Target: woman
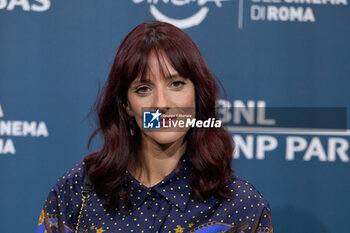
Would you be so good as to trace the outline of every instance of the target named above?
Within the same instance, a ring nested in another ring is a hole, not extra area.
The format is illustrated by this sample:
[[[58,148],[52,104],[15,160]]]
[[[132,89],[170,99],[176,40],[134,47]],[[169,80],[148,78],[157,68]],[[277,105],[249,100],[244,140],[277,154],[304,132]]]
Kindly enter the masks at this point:
[[[165,128],[166,125],[176,121],[183,115],[199,120],[216,119],[215,110],[215,103],[218,93],[216,81],[208,69],[193,41],[181,30],[169,24],[160,22],[147,22],[138,26],[128,34],[121,44],[116,56],[107,82],[97,106],[99,127],[91,137],[100,133],[103,137],[103,145],[101,150],[86,157],[83,162],[67,172],[57,183],[51,191],[40,217],[37,232],[74,232],[77,228],[81,232],[253,232],[272,232],[270,210],[267,202],[253,186],[232,174],[231,165],[233,147],[230,135],[221,126],[204,129],[189,126]],[[150,122],[161,119],[160,129],[148,129],[143,119],[147,114],[152,114]],[[89,197],[81,199],[83,188]]]

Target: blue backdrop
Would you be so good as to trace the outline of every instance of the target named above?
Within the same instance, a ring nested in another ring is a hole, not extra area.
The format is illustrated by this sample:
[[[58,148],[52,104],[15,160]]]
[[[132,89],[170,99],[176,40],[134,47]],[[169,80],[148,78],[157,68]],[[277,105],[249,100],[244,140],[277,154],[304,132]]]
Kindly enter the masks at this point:
[[[220,101],[220,106],[231,106],[236,108],[227,119],[245,122],[243,127],[232,126],[228,127],[236,142],[234,167],[238,175],[251,182],[270,201],[275,231],[288,233],[311,232],[325,233],[348,232],[350,177],[349,129],[323,132],[301,128],[276,128],[276,120],[259,111],[274,107],[350,107],[350,44],[350,10],[347,0],[127,0],[120,1],[66,0],[0,0],[0,215],[0,231],[8,233],[29,232],[35,231],[40,212],[49,191],[58,177],[89,153],[86,144],[93,129],[86,117],[97,95],[99,84],[105,82],[115,54],[121,41],[128,32],[141,22],[152,20],[163,20],[174,23],[185,30],[197,44],[214,75],[222,82],[228,95]],[[240,112],[249,106],[253,109],[250,123]]]

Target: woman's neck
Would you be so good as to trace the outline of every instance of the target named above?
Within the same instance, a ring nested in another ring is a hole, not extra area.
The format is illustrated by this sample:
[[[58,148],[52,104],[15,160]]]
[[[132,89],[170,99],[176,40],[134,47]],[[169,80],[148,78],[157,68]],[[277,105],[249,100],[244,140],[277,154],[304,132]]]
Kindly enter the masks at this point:
[[[156,142],[150,138],[142,134],[141,147],[139,153],[133,156],[129,164],[129,172],[140,182],[147,187],[152,187],[161,181],[174,170],[177,166],[179,161],[182,157],[185,152],[186,147],[186,143],[182,143],[183,139],[167,145],[161,145]]]

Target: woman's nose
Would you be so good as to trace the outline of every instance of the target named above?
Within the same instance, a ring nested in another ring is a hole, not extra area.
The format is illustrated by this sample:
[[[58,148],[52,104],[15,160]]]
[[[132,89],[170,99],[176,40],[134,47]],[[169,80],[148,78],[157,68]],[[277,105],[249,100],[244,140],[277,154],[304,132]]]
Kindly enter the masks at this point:
[[[157,90],[157,94],[155,96],[154,107],[161,110],[166,110],[170,107],[169,104],[169,98],[168,94],[163,88]]]

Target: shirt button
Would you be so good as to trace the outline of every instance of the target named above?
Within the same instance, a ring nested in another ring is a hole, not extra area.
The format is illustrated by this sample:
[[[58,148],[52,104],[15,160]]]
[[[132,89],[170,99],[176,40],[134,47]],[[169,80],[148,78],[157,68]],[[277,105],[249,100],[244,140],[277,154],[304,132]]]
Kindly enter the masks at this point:
[[[150,202],[147,206],[147,209],[152,209],[153,206]]]
[[[149,191],[149,193],[152,197],[153,196],[156,194],[156,191],[152,189]]]

